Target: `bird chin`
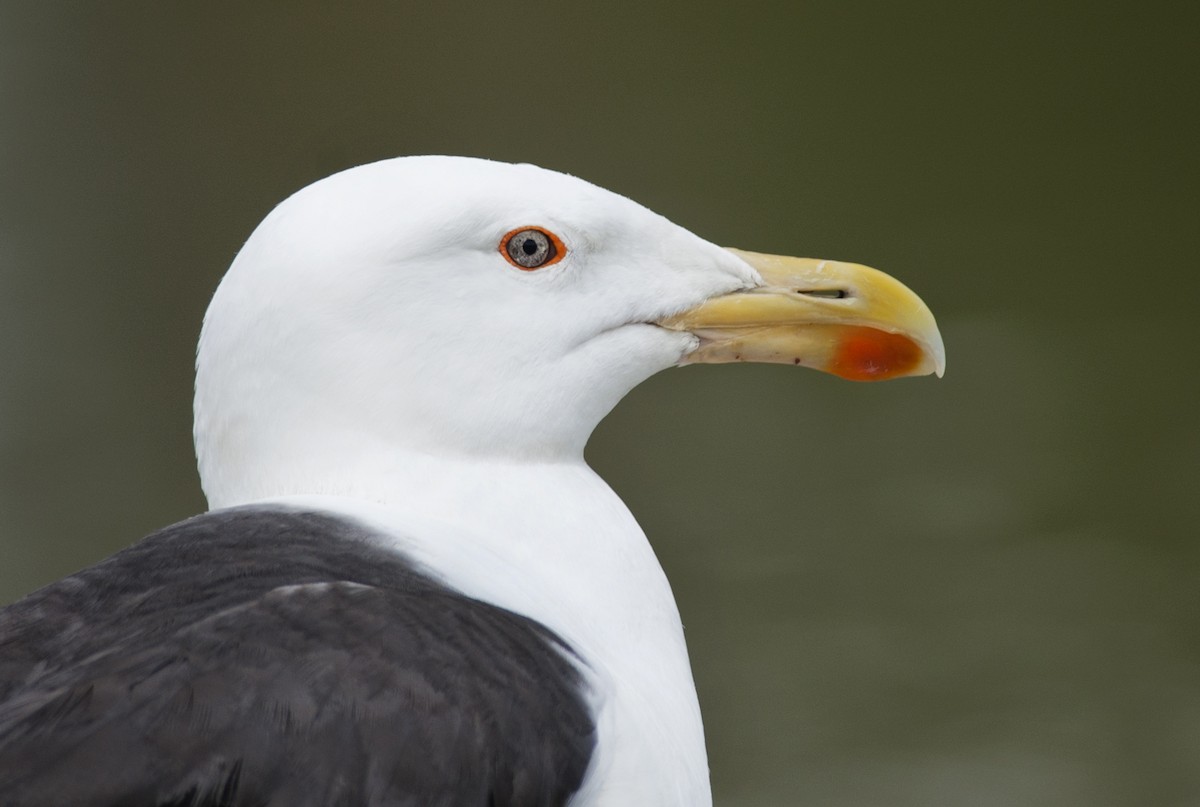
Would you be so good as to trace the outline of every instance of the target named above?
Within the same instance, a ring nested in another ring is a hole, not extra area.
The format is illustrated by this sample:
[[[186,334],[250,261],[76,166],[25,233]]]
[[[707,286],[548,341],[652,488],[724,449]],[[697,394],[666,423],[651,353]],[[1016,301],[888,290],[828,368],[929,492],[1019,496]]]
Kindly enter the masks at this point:
[[[654,323],[643,321],[629,321],[612,326],[597,333],[576,348],[598,357],[603,354],[606,365],[640,373],[645,379],[661,370],[686,363],[686,358],[700,346],[700,339],[691,333],[668,329]]]

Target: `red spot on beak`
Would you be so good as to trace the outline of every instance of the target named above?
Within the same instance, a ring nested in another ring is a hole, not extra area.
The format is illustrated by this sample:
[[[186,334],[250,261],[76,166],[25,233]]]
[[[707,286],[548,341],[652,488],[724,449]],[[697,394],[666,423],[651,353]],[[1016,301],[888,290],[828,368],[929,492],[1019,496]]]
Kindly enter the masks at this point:
[[[845,379],[856,381],[879,381],[909,374],[922,362],[922,350],[915,342],[903,335],[857,326],[848,327],[835,352],[834,359],[828,371]]]

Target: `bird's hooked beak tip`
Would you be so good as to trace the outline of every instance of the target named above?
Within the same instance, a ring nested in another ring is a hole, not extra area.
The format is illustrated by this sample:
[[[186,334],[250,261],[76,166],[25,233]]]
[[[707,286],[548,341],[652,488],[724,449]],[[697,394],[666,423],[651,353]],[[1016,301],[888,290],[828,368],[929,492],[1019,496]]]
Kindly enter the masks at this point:
[[[808,366],[852,380],[871,381],[930,374],[942,377],[945,369],[945,346],[931,311],[917,295],[891,276],[866,266],[835,261],[780,256],[729,249],[760,274],[762,286],[710,298],[694,308],[658,321],[660,327],[692,333],[701,339],[698,347],[685,357],[682,363],[767,362]]]

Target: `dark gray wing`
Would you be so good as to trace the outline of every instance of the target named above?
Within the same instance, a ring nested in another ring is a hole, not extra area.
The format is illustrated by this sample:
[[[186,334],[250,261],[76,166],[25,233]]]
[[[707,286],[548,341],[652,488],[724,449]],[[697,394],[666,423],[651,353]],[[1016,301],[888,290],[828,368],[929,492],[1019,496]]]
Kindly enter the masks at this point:
[[[0,613],[0,805],[212,806],[289,805],[535,806],[565,804],[582,782],[596,739],[575,657],[559,639],[539,623],[446,589],[397,556],[371,546],[358,526],[326,515],[254,508],[209,513],[167,528],[100,564],[37,592]]]

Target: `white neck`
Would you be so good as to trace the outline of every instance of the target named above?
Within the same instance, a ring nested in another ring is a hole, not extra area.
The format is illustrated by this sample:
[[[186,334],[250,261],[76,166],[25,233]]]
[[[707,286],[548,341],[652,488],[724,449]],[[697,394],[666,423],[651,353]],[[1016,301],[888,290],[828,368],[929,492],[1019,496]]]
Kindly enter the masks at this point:
[[[624,504],[581,459],[557,462],[514,462],[449,459],[410,454],[357,475],[323,494],[275,499],[354,516],[376,527],[391,545],[464,593],[526,615],[553,629],[585,659],[593,684],[599,737],[596,757],[574,805],[708,805],[711,799],[702,724],[678,611],[667,580],[645,536]]]

